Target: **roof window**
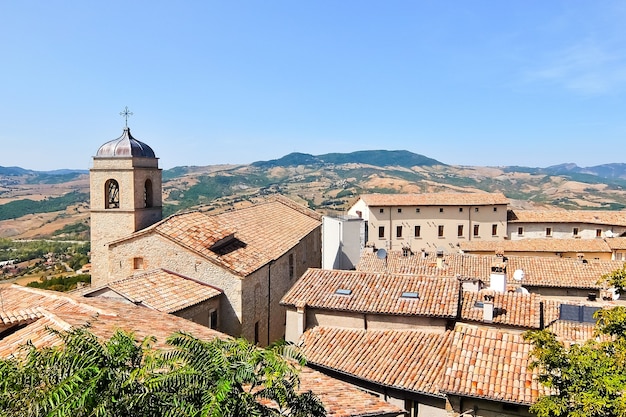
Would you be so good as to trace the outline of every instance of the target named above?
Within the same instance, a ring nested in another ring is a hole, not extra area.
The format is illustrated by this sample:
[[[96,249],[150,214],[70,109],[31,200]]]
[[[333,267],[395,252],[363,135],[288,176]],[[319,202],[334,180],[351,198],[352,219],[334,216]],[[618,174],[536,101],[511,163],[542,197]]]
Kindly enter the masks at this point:
[[[404,292],[401,294],[401,298],[414,299],[419,299],[419,296],[417,292]]]
[[[340,288],[335,291],[335,294],[342,295],[351,295],[353,290],[349,289]]]

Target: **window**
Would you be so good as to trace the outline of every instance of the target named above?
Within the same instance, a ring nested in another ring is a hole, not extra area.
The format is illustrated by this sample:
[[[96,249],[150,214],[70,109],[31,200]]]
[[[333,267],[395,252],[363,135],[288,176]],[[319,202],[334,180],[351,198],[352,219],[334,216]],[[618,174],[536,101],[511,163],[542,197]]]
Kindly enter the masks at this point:
[[[458,237],[462,237],[463,235],[463,225],[458,225],[457,230],[457,235]]]
[[[546,230],[546,236],[552,236],[552,229],[551,227],[547,227]]]
[[[420,208],[416,208],[416,213],[420,213]]]
[[[380,208],[379,211],[379,213],[384,213],[384,209],[382,208]]]
[[[438,235],[439,237],[443,237],[444,235],[444,227],[443,225],[439,225],[438,228]]]
[[[459,207],[459,212],[463,212],[463,208],[461,207]]]
[[[294,275],[294,256],[293,254],[289,254],[288,260],[289,266],[289,278],[292,279],[293,279]]]
[[[398,213],[402,213],[402,209],[400,208],[398,208],[397,211]]]
[[[578,236],[579,230],[576,226],[574,229],[573,227],[573,236]]]
[[[493,211],[496,212],[497,212],[497,207],[493,207]]]
[[[517,234],[521,236],[522,234],[523,236],[523,227],[518,227]]]
[[[211,310],[209,313],[209,327],[212,329],[217,330],[218,326],[218,314],[217,310]]]
[[[602,235],[602,230],[600,229],[596,229],[596,237],[601,237]]]
[[[479,212],[479,208],[477,206],[475,209],[475,212]]]
[[[153,207],[153,196],[152,183],[150,179],[145,180],[144,189],[144,207],[146,208]]]
[[[401,226],[397,226],[396,229],[396,237],[398,238],[402,238],[402,231],[403,227]]]
[[[381,239],[385,237],[385,230],[384,226],[379,226],[378,229],[378,237]]]
[[[473,235],[475,236],[479,236],[479,225],[474,225],[473,228]]]
[[[143,258],[139,257],[135,257],[134,259],[133,257],[133,269],[138,270],[144,269],[144,262]]]
[[[442,213],[443,213],[444,209],[443,208],[439,208],[439,212]]]
[[[492,224],[492,236],[496,236],[497,234],[498,225],[496,224]]]
[[[113,179],[109,179],[105,185],[105,194],[106,198],[105,203],[105,209],[119,208],[119,185],[117,181]]]
[[[421,227],[420,225],[416,225],[415,227],[414,225],[414,236],[417,238],[421,236]]]

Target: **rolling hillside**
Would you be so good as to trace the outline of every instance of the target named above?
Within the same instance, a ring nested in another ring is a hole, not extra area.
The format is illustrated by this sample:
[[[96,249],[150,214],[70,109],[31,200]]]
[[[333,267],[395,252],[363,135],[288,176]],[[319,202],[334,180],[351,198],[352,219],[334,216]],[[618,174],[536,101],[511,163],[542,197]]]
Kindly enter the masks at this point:
[[[316,155],[293,153],[276,160],[256,162],[248,165],[226,165],[179,167],[163,171],[164,215],[193,208],[209,211],[219,211],[250,204],[268,194],[281,193],[324,214],[342,213],[360,193],[402,193],[481,190],[502,192],[511,199],[512,207],[551,206],[566,209],[597,209],[618,210],[626,207],[626,164],[609,164],[583,168],[570,163],[545,168],[453,166],[409,151],[378,151]],[[25,238],[48,237],[86,239],[88,230],[88,173],[81,171],[36,172],[16,167],[0,168],[0,237]]]

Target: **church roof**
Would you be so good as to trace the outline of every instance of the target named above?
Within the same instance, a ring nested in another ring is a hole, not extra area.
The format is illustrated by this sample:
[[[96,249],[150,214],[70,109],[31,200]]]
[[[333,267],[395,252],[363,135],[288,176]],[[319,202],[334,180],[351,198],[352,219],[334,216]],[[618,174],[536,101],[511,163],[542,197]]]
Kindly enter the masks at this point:
[[[151,147],[144,143],[136,139],[132,136],[128,127],[125,127],[122,136],[106,143],[101,146],[96,153],[96,157],[133,157],[156,158],[155,154]]]
[[[157,269],[133,275],[123,280],[107,283],[104,287],[110,289],[133,303],[167,313],[174,313],[220,295],[222,291],[209,285],[164,269]],[[87,296],[97,293],[99,290],[92,290]]]

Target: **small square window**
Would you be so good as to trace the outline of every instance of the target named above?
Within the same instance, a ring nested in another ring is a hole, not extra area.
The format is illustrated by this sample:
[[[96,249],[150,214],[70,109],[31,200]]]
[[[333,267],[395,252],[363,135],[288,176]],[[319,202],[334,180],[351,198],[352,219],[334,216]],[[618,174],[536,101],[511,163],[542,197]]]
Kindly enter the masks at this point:
[[[477,206],[475,209],[475,212],[479,212],[479,208]]]
[[[420,208],[416,208],[416,213],[420,213]]]
[[[442,213],[443,213],[444,209],[443,208],[439,208],[439,212]]]
[[[380,208],[379,211],[379,213],[384,213],[384,209],[382,208]]]
[[[400,208],[398,208],[397,211],[398,213],[402,213],[402,209]]]
[[[493,211],[496,212],[497,212],[497,207],[493,207]]]
[[[463,208],[461,207],[459,207],[459,212],[463,212]]]
[[[137,270],[141,270],[144,269],[144,262],[143,258],[139,257],[135,257],[134,259],[133,257],[133,269]]]

